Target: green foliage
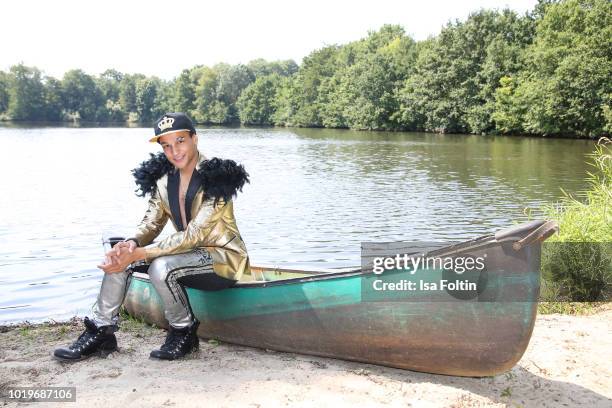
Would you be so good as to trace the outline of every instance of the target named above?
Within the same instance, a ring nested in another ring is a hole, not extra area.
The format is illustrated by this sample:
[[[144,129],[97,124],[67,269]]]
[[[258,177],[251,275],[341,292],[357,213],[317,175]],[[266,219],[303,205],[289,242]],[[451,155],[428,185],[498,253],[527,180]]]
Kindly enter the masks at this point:
[[[254,76],[256,78],[273,74],[285,77],[295,74],[298,70],[298,65],[293,60],[275,61],[269,62],[263,59],[258,59],[248,62],[247,67]]]
[[[97,118],[97,110],[98,106],[102,105],[103,97],[93,78],[81,70],[73,70],[66,72],[61,82],[64,109],[69,116],[87,121],[95,121]]]
[[[609,132],[607,116],[612,102],[611,90],[612,86],[612,3],[607,0],[568,0],[557,3],[547,4],[542,19],[538,22],[535,40],[525,51],[525,67],[515,78],[511,92],[497,92],[498,111],[494,116],[499,120],[498,129],[503,132],[517,130],[537,134],[566,134],[593,137]]]
[[[272,117],[275,111],[275,102],[277,89],[279,86],[281,79],[277,73],[258,77],[255,81],[243,90],[236,104],[239,111],[240,122],[244,124],[267,125],[273,124]]]
[[[113,69],[109,69],[105,71],[98,77],[93,79],[101,94],[101,100],[105,102],[102,106],[98,106],[97,120],[108,122],[121,122],[125,121],[125,113],[121,107],[120,98],[121,88],[120,84],[124,76],[123,74]]]
[[[612,280],[612,244],[608,242],[554,242],[545,244],[543,254],[543,267],[545,283],[543,289],[544,299],[567,300],[582,302],[587,301],[597,301],[606,300]]]
[[[193,68],[189,73],[190,82],[193,90],[193,108],[189,110],[184,106],[179,108],[188,113],[199,123],[227,124],[239,121],[239,110],[237,106],[237,101],[244,89],[248,87],[255,79],[255,75],[248,66],[240,64],[233,66],[226,64],[217,64],[212,67],[201,66]],[[261,72],[270,68],[261,61],[252,64]]]
[[[216,123],[229,123],[238,121],[238,110],[235,104],[242,91],[255,80],[253,73],[245,66],[240,64],[232,66],[219,64],[217,67],[219,73],[218,77],[217,92],[217,105],[222,107],[225,113],[224,117],[219,116]]]
[[[184,69],[174,83],[175,92],[174,99],[174,110],[187,113],[191,112],[194,107],[195,86],[191,74],[190,70]]]
[[[608,0],[540,0],[531,13],[521,15],[509,10],[478,10],[463,21],[449,22],[437,36],[416,43],[399,25],[385,25],[361,39],[342,45],[329,45],[308,54],[299,67],[293,60],[273,61],[254,59],[247,64],[200,66],[184,69],[174,80],[166,81],[138,74],[126,74],[110,69],[97,76],[91,76],[79,70],[68,71],[61,82],[43,75],[37,68],[16,65],[7,73],[0,72],[0,120],[84,120],[149,123],[166,111],[186,111],[197,123],[216,124],[242,123],[290,126],[345,128],[371,130],[417,130],[457,133],[524,133],[544,135],[564,135],[595,138],[612,132],[612,30],[612,3]]]
[[[410,76],[401,92],[402,107],[400,114],[405,123],[427,131],[480,133],[492,131],[493,127],[491,116],[495,108],[495,91],[502,77],[515,75],[521,67],[521,50],[532,41],[533,19],[528,16],[520,17],[510,10],[505,10],[501,12],[482,10],[469,16],[467,21],[452,23],[443,29],[439,36],[427,44],[420,52],[416,63],[414,75]]]
[[[213,112],[212,108],[217,99],[218,74],[214,69],[207,67],[198,67],[195,76],[197,79],[195,81],[195,109],[191,111],[193,119],[201,123],[209,123],[213,122]],[[189,110],[182,110],[189,113]],[[181,111],[180,107],[176,110]]]
[[[303,59],[303,62],[298,72],[289,84],[290,88],[284,96],[290,99],[281,102],[279,105],[284,111],[291,110],[291,115],[285,118],[284,123],[290,126],[322,126],[322,121],[320,116],[319,89],[320,85],[325,79],[334,75],[336,69],[339,46],[328,46],[315,51]],[[292,108],[287,109],[288,105]]]
[[[135,119],[137,122],[137,82],[145,78],[143,75],[137,74],[133,75],[126,75],[120,80],[119,87],[119,103],[126,119],[132,123]]]
[[[560,314],[579,315],[587,315],[595,313],[601,308],[606,306],[608,303],[600,302],[551,302],[546,301],[538,303],[538,314],[552,314],[556,313]]]
[[[207,67],[197,67],[192,72],[192,76],[195,87],[195,108],[192,112],[193,119],[201,123],[207,123],[222,124],[229,121],[229,110],[224,101],[220,100],[220,95],[219,91],[220,85],[220,72],[228,68],[227,64],[218,64],[211,68]]]
[[[297,125],[293,121],[297,111],[301,102],[301,95],[297,80],[297,75],[294,76],[283,78],[276,93],[275,113],[271,116],[275,125],[291,126]]]
[[[144,123],[148,123],[152,122],[164,113],[159,111],[158,106],[159,81],[155,78],[141,78],[136,81],[135,91],[136,93],[136,112],[138,113],[139,121]]]
[[[523,97],[516,94],[516,79],[508,76],[503,76],[500,80],[500,87],[495,90],[495,109],[492,115],[492,119],[495,123],[497,129],[503,133],[513,133],[522,131],[522,119],[526,113],[526,105],[516,104],[515,100]]]
[[[545,281],[543,294],[549,299],[565,299],[575,301],[589,301],[608,300],[612,286],[612,154],[611,145],[600,142],[591,158],[594,171],[589,174],[589,189],[582,194],[581,201],[567,194],[562,202],[545,208],[548,217],[559,221],[560,233],[554,237],[544,246],[542,268]]]
[[[413,40],[405,35],[401,26],[385,25],[377,32],[371,32],[368,37],[360,41],[348,44],[339,50],[337,58],[341,65],[331,77],[325,77],[319,86],[319,92],[316,104],[319,108],[319,116],[323,125],[330,127],[347,127],[355,129],[394,129],[403,128],[396,113],[399,109],[399,102],[397,95],[405,80],[411,72],[416,56],[416,46]]]
[[[7,73],[0,71],[0,115],[4,113],[8,109],[9,101],[9,77]]]
[[[283,81],[276,93],[276,111],[273,118],[275,124],[294,126],[350,127],[356,129],[397,129],[403,127],[396,114],[399,108],[397,94],[403,83],[410,73],[417,54],[415,41],[405,35],[403,28],[396,25],[385,25],[378,31],[370,32],[366,38],[341,46],[331,45],[315,51],[305,58],[297,73],[289,80]]]
[[[96,83],[105,100],[109,100],[116,101],[119,99],[119,94],[120,92],[119,85],[124,76],[123,74],[113,69],[108,69],[102,73],[99,77],[95,78]]]
[[[64,104],[62,99],[63,93],[63,89],[61,81],[51,77],[47,77],[45,81],[44,96],[44,119],[50,121],[61,121],[63,117]]]
[[[39,120],[44,119],[44,87],[42,74],[40,70],[20,64],[10,68],[9,75],[9,87],[8,92],[9,96],[9,100],[7,112],[9,118],[15,120]]]

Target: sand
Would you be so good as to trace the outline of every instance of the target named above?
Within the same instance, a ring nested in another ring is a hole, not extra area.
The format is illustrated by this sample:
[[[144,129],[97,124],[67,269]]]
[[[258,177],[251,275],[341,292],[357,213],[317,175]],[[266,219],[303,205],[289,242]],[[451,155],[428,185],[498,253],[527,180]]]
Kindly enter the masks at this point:
[[[529,347],[521,361],[509,372],[494,377],[466,378],[427,374],[331,359],[284,353],[202,341],[200,350],[184,360],[169,362],[149,360],[149,351],[162,344],[165,334],[163,330],[132,322],[125,322],[122,331],[117,333],[121,349],[105,359],[94,357],[78,363],[60,363],[50,356],[56,346],[70,343],[82,330],[79,322],[57,326],[40,326],[3,329],[0,335],[0,389],[16,386],[76,386],[76,403],[43,403],[35,406],[132,407],[286,407],[344,407],[352,406],[377,407],[486,407],[490,406],[531,407],[612,407],[612,309],[607,308],[591,316],[539,315]],[[0,406],[22,406],[26,404],[0,401]]]

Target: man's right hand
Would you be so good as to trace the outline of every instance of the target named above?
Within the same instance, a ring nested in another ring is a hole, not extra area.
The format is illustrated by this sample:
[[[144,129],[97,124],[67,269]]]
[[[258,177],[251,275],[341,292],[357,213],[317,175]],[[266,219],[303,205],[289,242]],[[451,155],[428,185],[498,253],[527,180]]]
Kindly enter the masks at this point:
[[[97,266],[102,269],[109,267],[114,267],[119,265],[121,256],[122,253],[126,254],[132,254],[138,246],[134,240],[126,240],[116,243],[110,251],[106,254],[104,263]],[[118,271],[122,270],[120,268]]]

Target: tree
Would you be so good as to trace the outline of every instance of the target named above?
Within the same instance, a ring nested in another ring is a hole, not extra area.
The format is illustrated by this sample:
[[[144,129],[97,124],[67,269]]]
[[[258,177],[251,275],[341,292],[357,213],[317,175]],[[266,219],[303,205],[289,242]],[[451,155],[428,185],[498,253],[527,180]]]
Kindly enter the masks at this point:
[[[342,117],[344,117],[348,126],[354,129],[391,129],[397,127],[390,117],[400,108],[395,95],[396,79],[389,65],[389,60],[381,55],[374,55],[366,59],[362,60],[345,70],[340,86],[336,88],[339,92],[334,93],[327,104],[333,104],[336,94],[341,106]]]
[[[302,65],[291,83],[293,90],[285,94],[291,96],[292,100],[286,102],[295,107],[291,116],[286,119],[286,123],[290,125],[305,126],[322,126],[322,121],[320,113],[321,104],[318,102],[319,96],[319,88],[325,79],[333,76],[338,68],[337,61],[339,50],[339,46],[333,45],[314,51],[303,59]]]
[[[227,108],[227,114],[225,119],[222,123],[239,121],[238,110],[235,104],[242,91],[256,79],[253,74],[246,65],[239,64],[232,66],[223,66],[217,69],[219,73],[217,89],[217,98],[220,103]]]
[[[63,105],[65,110],[76,119],[88,121],[95,121],[97,117],[98,106],[104,106],[104,99],[93,78],[79,69],[71,70],[65,73],[61,83],[63,92],[62,91]]]
[[[9,100],[7,113],[10,119],[15,120],[44,120],[45,116],[44,95],[44,86],[41,71],[36,68],[26,66],[21,64],[10,67],[9,82]]]
[[[100,94],[100,100],[98,106],[97,106],[96,117],[98,121],[109,122],[121,122],[125,121],[126,114],[122,111],[120,100],[120,85],[124,75],[119,71],[112,69],[108,69],[93,79]]]
[[[276,94],[281,78],[278,74],[274,73],[269,75],[259,77],[251,84],[244,89],[241,94],[236,103],[239,112],[240,122],[244,124],[269,125],[273,123],[272,119],[275,109],[275,100]]]
[[[288,76],[292,75],[298,71],[299,67],[293,60],[275,61],[269,62],[261,58],[250,61],[247,65],[247,67],[256,78],[273,74],[277,74],[280,76]]]
[[[199,123],[226,124],[234,122],[296,126],[394,130],[417,130],[459,133],[506,133],[557,134],[592,137],[608,134],[612,129],[612,32],[612,3],[608,0],[539,0],[533,11],[522,16],[510,10],[481,10],[471,14],[465,21],[449,22],[438,36],[417,43],[398,25],[385,25],[361,39],[342,45],[329,45],[311,52],[299,66],[292,60],[274,61],[255,59],[244,65],[217,64],[211,67],[197,66],[183,70],[172,82],[137,74],[123,74],[110,68],[95,78],[79,70],[68,71],[61,82],[45,76],[36,68],[16,65],[7,73],[0,72],[0,119],[24,120],[74,118],[102,121],[151,121],[166,111],[183,111]]]
[[[124,74],[114,69],[107,69],[97,78],[95,79],[97,87],[99,88],[105,100],[109,100],[116,101],[119,99],[120,89],[120,84],[124,76]]]
[[[497,105],[496,118],[507,118],[500,121],[500,130],[506,131],[519,125],[525,132],[539,134],[565,134],[595,137],[604,133],[607,125],[606,113],[612,104],[612,22],[612,3],[606,0],[568,0],[546,5],[543,18],[538,22],[535,42],[526,50],[526,67],[513,80],[513,87],[497,94]]]
[[[154,121],[157,117],[161,115],[156,105],[158,101],[158,96],[159,80],[155,78],[139,78],[136,82],[135,86],[136,102],[136,112],[138,115],[138,120],[143,123],[149,123]]]
[[[174,90],[172,86],[172,81],[168,81],[162,80],[156,78],[157,90],[157,95],[155,104],[154,115],[156,119],[166,112],[176,111],[173,107],[172,103],[174,95]]]
[[[135,122],[139,121],[138,112],[137,92],[136,85],[139,80],[145,79],[145,76],[140,74],[125,74],[121,80],[119,86],[119,102],[121,109],[125,116],[124,118],[131,122]]]
[[[217,103],[217,92],[219,80],[219,74],[215,69],[208,67],[199,67],[197,76],[198,80],[195,89],[195,108],[193,112],[193,116],[196,121],[202,123],[224,123],[227,109]]]
[[[294,118],[302,102],[303,95],[298,84],[297,75],[281,78],[276,91],[275,102],[275,110],[272,116],[272,122],[277,125],[286,126],[295,126]]]
[[[173,86],[174,90],[173,106],[175,111],[189,114],[194,109],[195,95],[195,83],[193,82],[190,70],[184,69],[174,82]]]
[[[463,132],[478,133],[490,131],[494,127],[491,116],[495,106],[495,90],[499,85],[500,77],[514,75],[521,66],[521,49],[526,47],[532,40],[533,20],[530,16],[520,17],[510,10],[496,11],[482,10],[470,15],[465,22],[449,23],[436,38],[424,43],[417,59],[414,74],[410,76],[401,92],[402,107],[401,112],[402,122],[415,125],[419,129],[443,132]]]
[[[327,78],[321,83],[318,100],[322,122],[324,126],[343,127],[347,126],[354,129],[396,129],[402,127],[397,114],[400,106],[397,95],[405,80],[410,74],[416,58],[416,50],[415,43],[411,38],[406,36],[402,28],[395,25],[386,25],[376,32],[370,32],[367,38],[341,48],[338,59],[345,65],[340,66],[332,78]]]
[[[63,120],[63,90],[61,81],[58,80],[52,77],[46,77],[44,81],[44,119],[48,121],[59,121]]]
[[[9,102],[9,75],[1,70],[0,73],[0,115],[5,112],[8,108]]]

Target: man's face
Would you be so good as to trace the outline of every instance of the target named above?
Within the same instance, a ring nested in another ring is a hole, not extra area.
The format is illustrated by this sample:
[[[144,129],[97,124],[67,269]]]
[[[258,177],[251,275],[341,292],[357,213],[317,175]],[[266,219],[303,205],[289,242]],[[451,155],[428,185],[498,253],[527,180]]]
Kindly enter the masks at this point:
[[[176,168],[181,169],[186,167],[190,163],[197,160],[197,136],[195,133],[192,137],[188,131],[182,131],[174,133],[163,135],[158,140],[167,158]]]

